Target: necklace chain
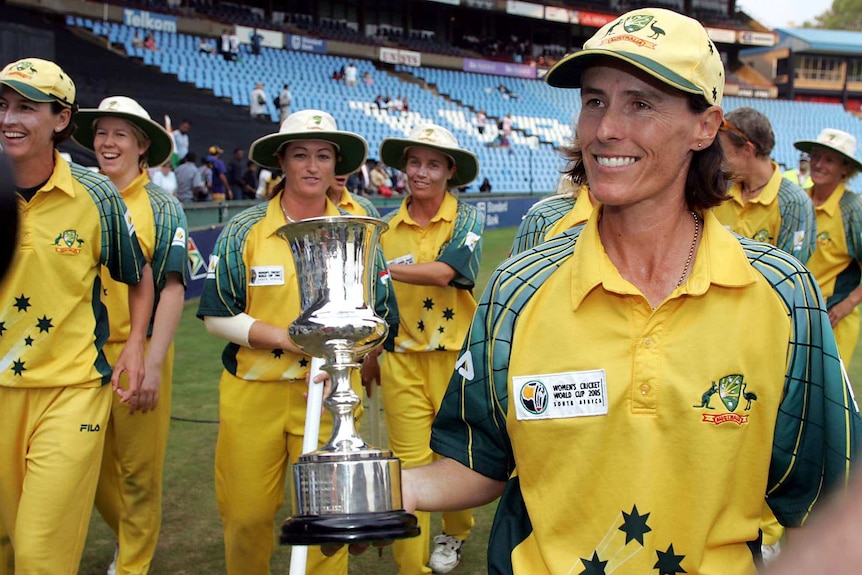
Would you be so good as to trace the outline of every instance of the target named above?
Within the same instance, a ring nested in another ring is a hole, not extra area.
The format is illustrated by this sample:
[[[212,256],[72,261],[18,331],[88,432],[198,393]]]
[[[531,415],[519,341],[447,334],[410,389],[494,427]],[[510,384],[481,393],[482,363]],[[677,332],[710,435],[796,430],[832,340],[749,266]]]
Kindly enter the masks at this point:
[[[296,221],[289,216],[283,204],[282,205],[280,201],[280,206],[282,211],[285,218],[288,223],[295,223]]]
[[[695,226],[694,236],[692,242],[684,268],[680,277],[676,285],[677,288],[683,284],[689,272],[691,264],[692,263],[699,235],[699,229],[700,227],[698,215],[693,211],[689,212],[694,220]]]

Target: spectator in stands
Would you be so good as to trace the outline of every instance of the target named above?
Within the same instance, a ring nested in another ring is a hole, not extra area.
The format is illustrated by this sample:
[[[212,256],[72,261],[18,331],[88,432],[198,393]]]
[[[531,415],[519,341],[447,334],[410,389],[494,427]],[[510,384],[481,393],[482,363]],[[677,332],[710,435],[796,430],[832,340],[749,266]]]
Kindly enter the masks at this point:
[[[182,204],[187,204],[193,202],[198,197],[206,194],[206,189],[200,171],[196,165],[197,156],[193,152],[189,152],[183,159],[182,163],[176,168],[175,173],[177,181],[177,187],[176,196]]]
[[[152,32],[148,32],[144,40],[143,44],[144,48],[145,48],[151,51],[158,51],[158,50],[154,36]]]
[[[807,265],[819,283],[838,345],[839,353],[846,366],[850,365],[859,336],[860,324],[859,304],[862,300],[862,286],[859,279],[859,269],[862,264],[862,197],[846,188],[846,183],[862,169],[862,162],[856,158],[857,141],[854,136],[841,130],[827,128],[822,130],[815,140],[804,140],[793,143],[797,149],[810,155],[812,187],[806,190],[815,205],[817,228],[817,246]]]
[[[347,87],[353,87],[357,85],[358,79],[358,70],[355,65],[351,60],[344,70],[344,82]]]
[[[390,276],[399,304],[401,319],[393,353],[384,354],[380,363],[380,385],[391,449],[406,469],[430,463],[435,457],[429,446],[432,423],[443,399],[447,380],[451,376],[476,306],[472,293],[481,258],[484,219],[476,207],[459,201],[450,191],[475,180],[480,166],[475,155],[462,147],[448,130],[434,123],[415,127],[406,138],[386,138],[380,146],[381,161],[406,173],[411,194],[404,199],[399,208],[385,216],[390,228],[381,239],[385,257],[390,262]],[[395,543],[394,554],[402,574],[428,573],[427,564],[435,573],[448,573],[460,563],[461,549],[473,526],[472,510],[443,513],[442,533],[434,538],[434,551],[429,555],[430,513],[418,513],[421,536]],[[373,352],[366,357],[365,376],[371,372],[377,354]]]
[[[393,112],[396,115],[400,115],[403,109],[403,102],[400,95],[399,94],[388,103],[387,109],[389,112]]]
[[[214,54],[217,50],[210,39],[202,37],[199,43],[199,52],[206,54]]]
[[[261,54],[261,44],[263,37],[255,27],[250,34],[251,46],[251,50],[252,54],[256,56]]]
[[[213,157],[207,154],[202,160],[199,169],[204,186],[203,190],[195,195],[194,201],[211,201],[212,197],[213,177]]]
[[[769,119],[763,114],[749,106],[735,109],[726,115],[719,134],[732,181],[727,200],[712,210],[718,220],[732,231],[746,237],[771,244],[794,256],[805,264],[816,246],[816,220],[813,206],[809,198],[799,186],[783,178],[779,166],[770,158],[776,141]],[[776,545],[782,534],[776,521],[774,537],[766,529],[764,536],[764,545]]]
[[[226,167],[220,157],[224,150],[218,146],[210,146],[207,159],[211,162],[212,177],[211,200],[219,202],[233,199],[232,190],[226,176]]]
[[[257,198],[257,191],[259,184],[259,175],[257,167],[257,164],[250,160],[246,163],[246,169],[243,174],[242,179],[242,195],[237,197],[242,197],[242,199],[253,200]]]
[[[285,241],[272,232],[284,224],[310,218],[343,214],[326,196],[336,174],[346,174],[357,169],[365,159],[367,144],[360,135],[338,129],[332,115],[318,110],[304,110],[292,113],[275,133],[260,138],[250,146],[249,157],[263,168],[285,171],[271,200],[243,211],[225,227],[216,243],[208,277],[203,288],[198,315],[204,319],[208,331],[229,341],[222,356],[224,367],[219,387],[219,427],[215,458],[216,493],[223,524],[227,574],[268,574],[275,541],[275,515],[284,500],[286,473],[302,452],[309,357],[294,345],[287,334],[287,328],[300,312],[293,260]],[[308,574],[347,574],[347,550],[327,560],[314,545],[308,549]],[[248,276],[258,265],[281,269],[278,281],[258,282]],[[378,302],[394,303],[390,281],[377,283]],[[374,306],[380,316],[397,325],[395,308],[385,304]],[[328,412],[320,418],[320,437],[331,435],[332,419]],[[378,266],[383,272],[382,254]]]
[[[373,103],[377,106],[378,110],[385,111],[386,111],[386,105],[384,101],[382,94],[378,94],[375,98],[374,102]]]
[[[362,76],[363,82],[364,84],[369,86],[374,85],[374,79],[370,72],[366,71],[367,72],[364,72]]]
[[[804,152],[799,155],[798,168],[791,169],[784,172],[784,177],[795,183],[804,189],[810,188],[813,184],[810,174],[810,155]]]
[[[343,68],[333,71],[333,72],[331,76],[331,79],[338,81],[342,80],[344,76],[343,72],[344,68],[342,67]]]
[[[175,157],[172,158],[172,163],[176,164],[189,153],[190,146],[189,137],[189,133],[191,126],[191,121],[187,119],[183,119],[180,123],[178,129],[171,132],[171,136],[173,140]]]
[[[244,150],[241,148],[236,148],[230,161],[228,162],[226,175],[228,183],[232,191],[232,197],[236,199],[242,198],[244,194],[243,175],[245,171],[245,165]]]
[[[175,173],[170,164],[170,162],[168,162],[152,170],[151,181],[165,192],[173,196],[176,195],[178,184]]]
[[[409,112],[409,105],[408,98],[409,97],[405,96],[402,99],[402,113],[406,113]]]
[[[249,98],[249,112],[251,117],[256,120],[265,121],[269,121],[270,117],[267,111],[267,106],[270,99],[264,90],[264,83],[258,82],[250,93]]]
[[[772,509],[792,527],[801,526],[831,490],[843,490],[856,454],[860,421],[813,278],[798,260],[773,247],[730,234],[709,211],[727,196],[719,134],[724,73],[720,54],[699,22],[668,10],[646,8],[616,17],[546,74],[551,86],[582,90],[569,96],[582,102],[575,143],[566,151],[567,171],[575,184],[587,184],[601,207],[593,211],[586,224],[503,263],[489,281],[433,427],[431,447],[442,458],[428,466],[404,469],[401,482],[405,508],[435,511],[487,504],[500,497],[488,549],[489,571],[524,573],[604,572],[647,573],[753,573],[756,569],[760,510],[767,492]],[[603,404],[583,412],[560,393],[578,387],[585,380]],[[609,486],[584,496],[560,496],[571,485]],[[727,400],[727,388],[738,386],[740,401]],[[705,446],[710,445],[708,463],[699,466]],[[661,481],[643,480],[661,468]],[[392,222],[382,242],[392,241]],[[404,319],[406,306],[395,284]],[[403,402],[392,412],[406,412]]]
[[[76,88],[71,78],[54,62],[28,57],[6,65],[0,72],[0,144],[8,161],[4,168],[15,182],[17,203],[25,217],[12,263],[0,286],[3,322],[0,356],[8,359],[0,377],[0,462],[0,531],[6,539],[3,556],[11,538],[16,573],[77,573],[92,512],[113,392],[128,406],[148,405],[153,395],[143,391],[146,331],[153,302],[152,272],[144,257],[132,226],[125,222],[126,205],[108,177],[66,161],[55,148],[75,132]],[[108,317],[95,301],[108,277],[129,284],[130,332],[128,343],[111,369],[104,354]],[[120,375],[127,375],[130,385],[120,388]]]
[[[163,467],[170,423],[173,367],[173,340],[183,308],[187,275],[187,223],[183,208],[173,194],[177,186],[168,161],[172,152],[171,136],[133,98],[112,96],[102,100],[97,109],[86,109],[79,112],[80,121],[74,138],[79,144],[95,153],[101,172],[110,178],[123,197],[146,258],[153,271],[150,281],[155,292],[155,305],[148,310],[149,332],[146,343],[145,369],[141,400],[131,408],[115,396],[112,402],[95,504],[118,541],[112,564],[115,573],[148,573],[156,549],[161,525]],[[107,309],[110,327],[104,351],[108,363],[113,364],[129,340],[128,320],[131,312],[125,286],[103,276],[101,300]],[[147,170],[149,166],[162,167],[163,182],[173,181],[173,190],[167,190],[150,181]]]
[[[487,122],[487,117],[485,111],[480,109],[477,115],[476,120],[477,130],[480,135],[484,135]]]
[[[391,179],[391,175],[382,161],[378,161],[370,173],[371,185],[377,194],[387,198],[391,197],[393,184]]]
[[[483,193],[490,193],[492,190],[492,186],[488,178],[486,177],[485,177],[482,182],[479,188],[479,191]]]
[[[503,137],[508,141],[511,137],[513,125],[513,121],[510,113],[507,113],[501,121],[500,123],[500,127]]]
[[[133,47],[138,48],[144,48],[144,41],[137,30],[135,30],[132,40]]]
[[[289,84],[285,83],[278,97],[278,106],[280,113],[280,118],[279,123],[282,123],[290,113],[290,108],[292,101],[292,95],[289,88]]]

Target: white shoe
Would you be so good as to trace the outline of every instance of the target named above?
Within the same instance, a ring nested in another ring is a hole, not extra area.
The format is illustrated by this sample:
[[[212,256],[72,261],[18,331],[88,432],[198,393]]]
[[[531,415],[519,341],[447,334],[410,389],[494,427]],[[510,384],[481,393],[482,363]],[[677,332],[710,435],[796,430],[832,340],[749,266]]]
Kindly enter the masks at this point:
[[[118,554],[119,548],[118,543],[114,545],[115,547],[114,553],[112,561],[108,567],[107,571],[107,575],[117,575],[117,568]]]
[[[775,559],[779,554],[781,550],[780,542],[777,542],[771,545],[762,545],[761,548],[762,559],[764,564],[766,564]]]
[[[464,541],[444,533],[434,538],[435,547],[430,557],[428,565],[434,573],[445,574],[450,572],[460,564],[461,551]]]

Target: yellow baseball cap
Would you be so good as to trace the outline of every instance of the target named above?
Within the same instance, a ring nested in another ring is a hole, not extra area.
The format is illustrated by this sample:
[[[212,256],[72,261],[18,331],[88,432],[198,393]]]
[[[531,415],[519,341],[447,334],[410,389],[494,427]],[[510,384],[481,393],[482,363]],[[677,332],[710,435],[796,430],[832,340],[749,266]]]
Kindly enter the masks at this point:
[[[76,89],[73,81],[58,65],[53,62],[37,58],[25,58],[6,65],[0,73],[0,84],[7,86],[31,101],[44,103],[56,101],[62,105],[70,108],[74,105],[76,96]]]
[[[547,72],[545,79],[550,86],[564,88],[580,88],[582,71],[596,58],[602,56],[615,58],[626,62],[649,74],[668,85],[684,92],[703,95],[709,104],[721,105],[725,81],[725,70],[718,51],[701,24],[696,20],[668,10],[656,8],[641,8],[627,13],[607,24],[585,43],[582,50],[564,57]]]

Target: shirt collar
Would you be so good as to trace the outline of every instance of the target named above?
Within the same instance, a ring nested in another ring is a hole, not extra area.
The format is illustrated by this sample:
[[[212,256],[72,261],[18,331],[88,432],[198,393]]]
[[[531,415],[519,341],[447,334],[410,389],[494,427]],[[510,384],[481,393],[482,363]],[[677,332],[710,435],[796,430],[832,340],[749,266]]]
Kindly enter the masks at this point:
[[[777,197],[783,176],[778,166],[775,162],[771,162],[773,169],[773,173],[759,194],[755,197],[749,200],[749,203],[757,203],[765,205],[770,205]],[[741,198],[741,193],[742,187],[740,182],[734,182],[729,189],[729,196],[735,201],[741,205],[744,203]]]
[[[55,148],[54,153],[54,169],[48,181],[41,187],[39,191],[51,191],[55,189],[59,190],[71,197],[75,197],[75,180],[71,173],[71,168],[69,164],[59,153]]]
[[[720,224],[711,211],[707,211],[704,217],[703,233],[694,260],[694,266],[686,282],[669,297],[674,298],[684,294],[703,295],[711,284],[732,288],[750,285],[756,281],[756,276],[736,237]],[[595,209],[581,232],[572,257],[572,308],[576,310],[592,290],[600,286],[607,291],[623,295],[641,295],[640,291],[622,277],[607,255],[598,234],[598,223],[602,209]]]
[[[443,202],[435,215],[429,222],[434,223],[442,220],[449,222],[454,221],[457,215],[458,199],[447,190],[444,195]],[[403,223],[412,225],[419,225],[409,214],[408,206],[411,199],[409,196],[402,201],[397,214],[389,223],[393,226]]]
[[[275,235],[279,228],[286,225],[284,213],[281,208],[281,198],[284,192],[283,189],[279,194],[271,199],[268,203],[263,222],[264,229],[267,236]],[[331,217],[343,215],[343,212],[326,196],[326,206],[324,214],[320,217]]]
[[[825,212],[829,217],[833,217],[839,209],[841,199],[845,192],[845,183],[839,183],[824,203],[818,206],[815,206],[815,210]],[[809,196],[813,198],[813,187],[806,190]]]

